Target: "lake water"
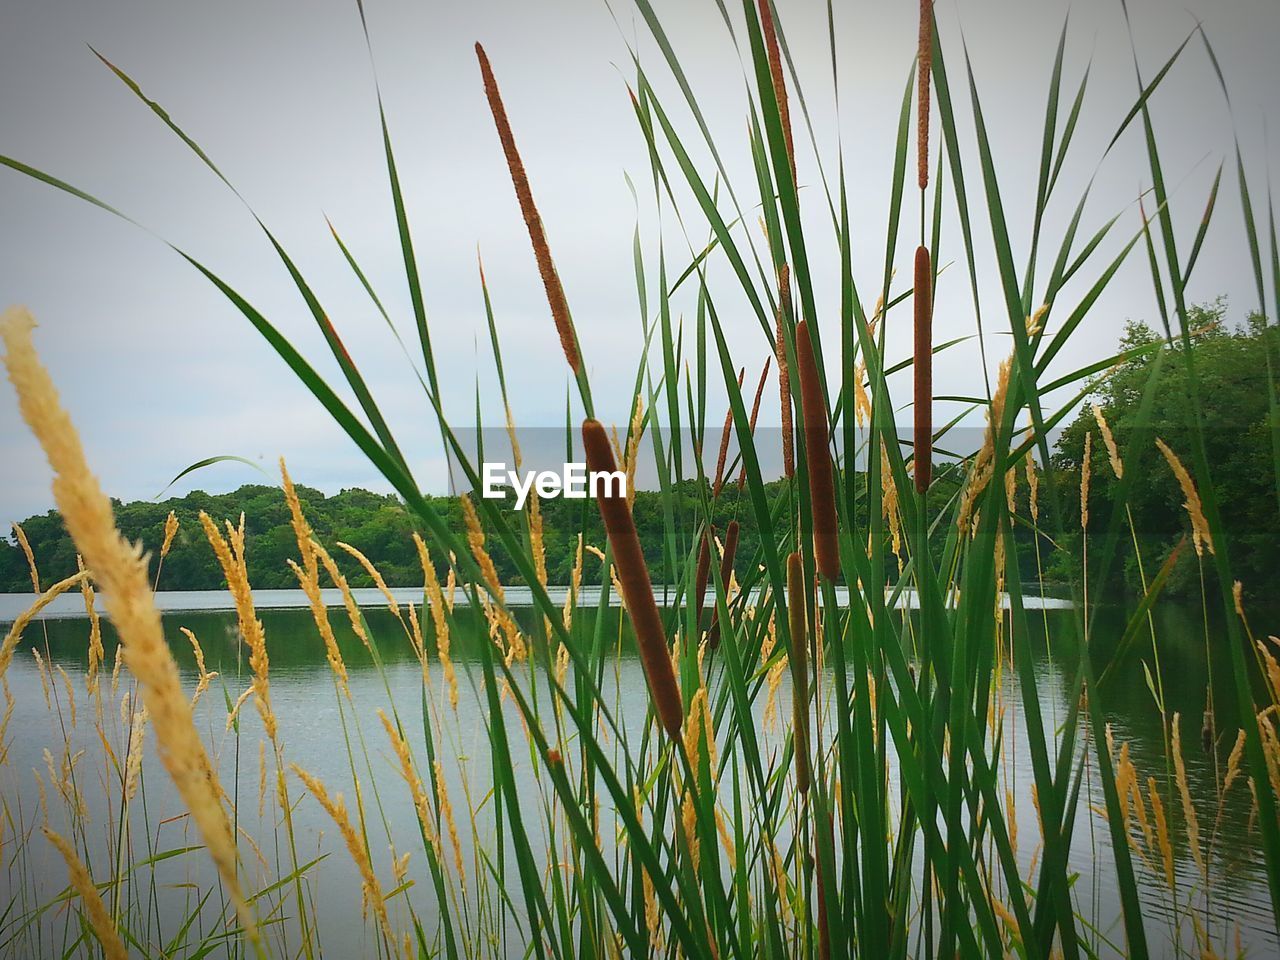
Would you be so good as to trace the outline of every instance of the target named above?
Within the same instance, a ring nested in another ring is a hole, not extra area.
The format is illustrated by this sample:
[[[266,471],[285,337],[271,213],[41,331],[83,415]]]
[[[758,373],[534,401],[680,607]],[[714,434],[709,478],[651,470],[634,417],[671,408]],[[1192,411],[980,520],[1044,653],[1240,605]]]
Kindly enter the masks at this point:
[[[370,840],[385,890],[393,889],[390,849],[413,852],[406,876],[415,883],[391,900],[392,915],[404,919],[406,898],[429,926],[435,902],[408,793],[398,776],[375,710],[397,708],[421,762],[421,667],[375,590],[360,595],[385,665],[381,674],[340,615],[332,618],[348,666],[355,709],[343,707],[309,613],[298,609],[298,591],[262,591],[257,596],[269,648],[271,692],[287,762],[301,765],[355,805],[346,741],[354,741]],[[1182,713],[1188,780],[1198,801],[1212,881],[1206,891],[1179,825],[1174,834],[1179,893],[1207,911],[1216,945],[1239,932],[1252,957],[1277,953],[1257,834],[1250,831],[1248,793],[1237,785],[1218,814],[1213,800],[1235,733],[1220,732],[1217,755],[1202,749],[1199,732],[1211,673],[1220,699],[1229,695],[1223,633],[1196,610],[1165,607],[1155,615],[1168,713]],[[60,758],[65,731],[74,752],[85,749],[77,784],[93,824],[86,835],[95,880],[108,876],[104,810],[118,808],[119,784],[102,775],[101,750],[84,689],[87,628],[78,596],[49,608],[48,617],[29,626],[7,678],[16,700],[7,735],[11,745],[0,783],[11,817],[28,826],[36,822],[40,796],[33,769],[49,780],[45,749]],[[227,707],[248,685],[247,656],[225,593],[160,593],[165,625],[189,690],[196,679],[194,655],[178,627],[192,629],[203,646],[208,668],[220,674],[197,708],[198,723],[212,745],[224,787],[237,803],[242,852],[252,889],[256,843],[273,879],[288,873],[288,853],[278,846],[271,787],[259,817],[259,717],[250,706],[242,712],[239,733],[226,730]],[[473,660],[476,637],[454,639],[461,697],[456,715],[445,706],[438,663],[432,662],[433,722],[445,778],[462,826],[468,806],[476,808],[482,838],[493,836],[488,799],[492,778],[478,663]],[[295,777],[289,779],[300,862],[329,854],[309,875],[308,894],[317,905],[319,942],[328,956],[373,955],[372,925],[359,923],[359,879],[329,820]],[[1150,643],[1119,666],[1104,702],[1116,741],[1127,742],[1140,774],[1160,781],[1166,806],[1177,806],[1176,793],[1165,790],[1165,753],[1160,719],[1140,659],[1150,659]],[[1073,847],[1078,911],[1099,921],[1099,952],[1108,954],[1105,937],[1123,944],[1107,826],[1088,807],[1103,804],[1097,777],[1086,778]],[[1077,650],[1065,603],[1047,600],[1031,619],[1038,691],[1048,719],[1065,717]],[[194,844],[157,758],[149,731],[143,786],[132,810],[136,859]],[[172,934],[211,877],[204,855],[196,852],[159,863],[156,886],[140,885],[141,912],[156,921],[147,935]],[[1029,868],[1038,837],[1025,732],[1016,717],[1021,697],[1013,670],[1000,676],[1007,704],[1005,766],[1018,799],[1019,859]],[[606,629],[622,638],[608,671],[608,694],[627,735],[639,741],[647,700],[642,671],[610,611]],[[0,884],[48,872],[40,888],[46,901],[63,888],[65,873],[39,835],[0,875]],[[1171,955],[1169,895],[1157,871],[1138,866],[1155,956]],[[32,646],[69,676],[78,701],[79,721],[71,728],[60,674],[46,702]],[[1092,646],[1103,663],[1125,624],[1104,609],[1096,619]],[[765,730],[762,694],[759,720],[766,752],[781,748],[787,723]],[[11,620],[30,598],[0,596],[0,622]],[[513,751],[518,775],[531,785],[536,774],[521,744]],[[119,731],[118,701],[128,682],[122,677],[116,699],[103,708],[108,731]],[[474,885],[477,865],[468,830],[462,830],[464,857]],[[777,696],[780,717],[790,716],[790,691],[785,677]],[[69,944],[41,941],[27,948],[58,954]],[[46,902],[23,892],[19,914]],[[12,934],[13,917],[0,918],[0,945]],[[508,702],[511,737],[518,744],[519,720]],[[1191,921],[1183,918],[1183,945],[1192,941]],[[116,646],[107,626],[108,669]],[[68,829],[64,814],[56,813],[53,828]],[[401,599],[420,601],[420,591],[408,590]]]

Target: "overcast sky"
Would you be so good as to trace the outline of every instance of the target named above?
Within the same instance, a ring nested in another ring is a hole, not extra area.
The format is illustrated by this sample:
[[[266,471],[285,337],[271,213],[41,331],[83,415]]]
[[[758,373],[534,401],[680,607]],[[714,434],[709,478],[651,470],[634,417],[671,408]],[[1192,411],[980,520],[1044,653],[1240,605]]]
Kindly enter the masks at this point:
[[[93,57],[89,43],[130,73],[202,145],[302,266],[380,399],[424,490],[443,491],[445,476],[431,418],[412,372],[327,234],[326,214],[358,257],[407,339],[414,331],[384,172],[370,63],[353,0],[196,3],[171,0],[41,0],[0,10],[0,150],[98,195],[204,261],[271,318],[335,383],[338,376],[312,320],[246,208]],[[477,376],[488,422],[501,424],[476,267],[477,248],[484,254],[518,422],[530,426],[563,424],[566,372],[480,83],[472,45],[482,40],[492,59],[577,323],[602,416],[624,421],[641,339],[630,248],[637,214],[623,174],[641,187],[640,228],[654,277],[659,229],[647,183],[647,156],[627,100],[628,42],[635,43],[681,131],[695,131],[652,41],[626,1],[568,0],[444,3],[368,0],[374,62],[384,91],[449,410],[461,424],[472,423]],[[284,454],[297,480],[333,492],[345,486],[387,487],[256,333],[221,295],[152,235],[8,170],[0,170],[0,302],[28,304],[40,323],[36,337],[108,492],[123,499],[154,497],[181,468],[210,455],[237,454],[273,467]],[[1103,148],[1136,95],[1129,41],[1118,0],[937,0],[954,91],[962,94],[961,31],[971,52],[1017,248],[1025,251],[1047,83],[1060,27],[1071,6],[1066,82],[1072,91],[1092,58],[1090,93],[1047,229],[1059,232],[1090,177],[1098,173],[1082,234],[1123,212],[1110,253],[1139,226],[1134,198],[1151,182],[1137,126],[1099,168]],[[841,113],[837,127],[822,0],[777,0],[829,172],[842,140],[851,183],[856,272],[868,300],[878,287],[897,112],[914,51],[915,3],[882,0],[836,3]],[[1233,170],[1233,123],[1198,39],[1152,102],[1185,254],[1218,164],[1230,160],[1215,224],[1191,287],[1192,301],[1229,295],[1234,319],[1255,306]],[[1276,167],[1264,130],[1280,121],[1280,5],[1271,0],[1132,0],[1141,65],[1148,79],[1200,19],[1226,70],[1241,145],[1257,199]],[[741,195],[752,197],[742,63],[712,0],[655,0]],[[4,524],[51,507],[48,470],[6,387],[0,391],[0,518]],[[1140,250],[1056,364],[1065,371],[1110,352],[1126,318],[1156,319],[1150,277]],[[807,215],[827,248],[814,254],[823,332],[837,343],[838,280],[813,149],[798,128]],[[711,273],[736,360],[757,371],[768,347],[720,266]],[[974,332],[973,307],[961,266],[939,281],[937,339]],[[939,356],[937,393],[981,392],[977,347]],[[227,490],[262,477],[242,464],[220,464],[181,481],[173,492]],[[1006,328],[987,257],[983,266],[985,315]],[[887,329],[893,359],[910,349],[905,313]],[[674,270],[688,247],[669,214],[664,235]],[[682,194],[685,224],[700,243],[707,224]],[[1007,339],[991,339],[990,365],[1007,353]],[[900,262],[908,269],[912,230],[905,230]],[[972,127],[964,120],[962,146],[973,157]],[[981,210],[976,172],[968,186]]]

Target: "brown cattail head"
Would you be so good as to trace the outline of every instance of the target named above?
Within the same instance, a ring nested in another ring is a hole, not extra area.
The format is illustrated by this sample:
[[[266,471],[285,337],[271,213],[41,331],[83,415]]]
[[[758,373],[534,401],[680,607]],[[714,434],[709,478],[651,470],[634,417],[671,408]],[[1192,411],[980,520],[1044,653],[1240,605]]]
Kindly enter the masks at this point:
[[[525,169],[517,149],[499,90],[486,54],[481,44],[477,43],[475,48],[482,75],[485,92],[506,158],[517,197],[531,240],[539,270],[564,353],[569,366],[575,375],[579,372],[580,361],[576,336],[563,288],[552,259],[543,224],[535,204]]]
[[[700,631],[701,617],[704,609],[706,592],[708,587],[711,552],[711,544],[714,538],[714,528],[708,525],[703,532],[695,574],[695,582],[693,596],[696,616],[695,625],[696,631]]]
[[[785,262],[779,269],[779,304],[777,325],[776,349],[781,407],[782,452],[785,478],[791,479],[794,475],[794,457],[792,403],[789,366],[787,360],[785,336],[785,324],[791,315],[791,301],[789,267]]]
[[[766,362],[762,370],[753,401],[749,422],[749,432],[753,435],[770,366],[773,357],[766,357]],[[744,458],[737,481],[737,487],[740,491],[744,487],[746,478],[746,464]]]
[[[762,30],[766,46],[772,83],[779,110],[780,118],[785,140],[786,150],[793,181],[795,180],[795,153],[781,56],[776,27],[769,0],[758,0]]]
[[[927,188],[929,180],[930,81],[931,75],[933,28],[933,0],[920,0],[919,40],[917,85],[918,89],[917,139],[918,149],[918,186],[922,191]]]
[[[802,794],[808,791],[811,781],[808,752],[809,730],[808,650],[806,609],[803,568],[800,553],[793,552],[788,556],[787,571],[787,598],[791,645],[789,656],[793,679],[793,733],[797,788]]]
[[[840,568],[838,544],[838,525],[835,505],[833,475],[829,444],[829,428],[822,386],[807,322],[802,320],[796,327],[796,352],[801,394],[802,412],[814,533],[814,548],[819,572],[832,581],[838,579]]]
[[[683,717],[683,708],[661,619],[656,603],[649,574],[625,492],[614,489],[612,484],[599,484],[597,496],[598,505],[613,554],[617,575],[627,610],[631,618],[655,711],[664,729],[674,740],[679,740]],[[589,472],[617,473],[617,464],[606,430],[598,420],[588,418],[583,421],[581,433]]]
[[[915,448],[914,461],[916,490],[922,494],[926,492],[931,481],[932,438],[932,270],[929,250],[923,245],[917,248],[914,266],[914,441]]]
[[[718,497],[724,482],[724,475],[730,439],[732,434],[733,418],[732,405],[726,412],[718,454],[717,464],[713,484],[712,495],[713,499]],[[744,381],[745,367],[741,367],[737,381],[740,392]]]
[[[727,527],[720,570],[721,581],[726,591],[733,571],[733,566],[739,541],[740,525],[737,520],[733,520]],[[708,631],[707,640],[710,647],[714,649],[719,644],[720,630],[717,609],[713,611],[711,624]]]

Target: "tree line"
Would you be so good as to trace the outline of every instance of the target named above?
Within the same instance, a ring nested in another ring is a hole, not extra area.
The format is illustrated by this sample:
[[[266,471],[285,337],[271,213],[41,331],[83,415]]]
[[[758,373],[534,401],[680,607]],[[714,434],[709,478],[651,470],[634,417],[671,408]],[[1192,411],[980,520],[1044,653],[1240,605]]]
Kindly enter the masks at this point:
[[[1037,565],[1026,483],[1020,482],[1016,491],[1018,556],[1024,580],[1062,580],[1081,573],[1080,482],[1086,433],[1091,434],[1089,531],[1107,529],[1119,484],[1091,406],[1097,404],[1112,433],[1125,470],[1132,474],[1124,521],[1123,555],[1107,588],[1141,589],[1188,528],[1182,490],[1153,443],[1157,436],[1191,465],[1193,400],[1177,337],[1172,344],[1142,323],[1129,323],[1120,346],[1130,357],[1097,379],[1086,404],[1059,437],[1041,483],[1058,489],[1065,533],[1041,541],[1044,566]],[[1234,329],[1225,323],[1225,304],[1219,302],[1196,309],[1193,347],[1200,388],[1200,407],[1216,494],[1230,546],[1235,574],[1252,594],[1264,590],[1280,560],[1280,449],[1267,352],[1275,356],[1274,330],[1256,315]],[[220,570],[197,519],[201,510],[220,521],[244,518],[250,575],[255,588],[290,588],[298,586],[285,560],[298,554],[288,509],[279,487],[252,483],[224,495],[197,491],[163,501],[113,502],[123,535],[145,545],[160,590],[216,590],[224,586]],[[299,485],[298,494],[314,531],[327,545],[342,540],[363,551],[392,586],[419,586],[423,577],[412,538],[417,522],[398,497],[356,488],[330,495]],[[632,510],[655,583],[670,582],[673,551],[689,549],[707,491],[705,481],[686,481],[663,493],[637,490]],[[605,535],[591,500],[547,499],[541,505],[548,578],[553,584],[570,581],[580,531],[586,543],[603,547]],[[55,510],[22,521],[45,588],[76,571],[75,550]],[[740,578],[762,560],[753,510],[747,492],[730,481],[711,505],[713,522],[721,533],[736,518],[742,527],[736,567]],[[0,592],[30,592],[27,558],[12,537],[0,540]],[[949,509],[965,479],[960,465],[939,463],[928,503],[932,514]],[[1165,589],[1188,595],[1198,587],[1199,568],[1193,551],[1185,550]],[[511,555],[495,536],[485,544],[504,583],[523,582]],[[427,497],[455,531],[465,530],[461,504],[454,496]],[[341,550],[332,551],[353,586],[372,586],[368,573]],[[171,510],[181,525],[161,569],[158,558],[165,522]],[[787,483],[765,484],[770,510],[791,510]],[[857,529],[867,529],[866,496],[861,496],[853,519]],[[587,561],[583,569],[584,583],[599,582],[600,564]],[[666,543],[669,516],[679,532],[679,543]],[[890,581],[896,572],[897,557],[885,550]],[[511,513],[519,536],[528,537],[522,519]],[[855,487],[865,493],[866,475],[859,473]],[[434,556],[442,575],[449,558]]]

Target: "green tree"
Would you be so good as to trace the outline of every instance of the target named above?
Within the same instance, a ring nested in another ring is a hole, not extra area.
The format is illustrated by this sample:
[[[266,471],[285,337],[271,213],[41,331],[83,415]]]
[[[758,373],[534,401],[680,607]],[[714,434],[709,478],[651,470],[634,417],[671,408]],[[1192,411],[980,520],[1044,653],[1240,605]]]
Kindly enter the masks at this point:
[[[1124,469],[1131,482],[1127,504],[1148,578],[1190,528],[1181,488],[1153,440],[1159,436],[1191,470],[1194,410],[1181,339],[1167,343],[1143,322],[1128,323],[1120,348],[1137,354],[1099,378],[1088,401],[1058,441],[1054,467],[1064,473],[1063,487],[1079,482],[1086,433],[1093,434],[1090,474],[1090,531],[1105,530],[1112,511],[1126,506],[1115,502],[1118,486],[1091,404],[1099,405],[1120,449]],[[1234,574],[1252,594],[1268,587],[1280,558],[1280,498],[1273,451],[1273,428],[1266,351],[1275,349],[1275,329],[1256,313],[1234,328],[1226,322],[1226,304],[1222,299],[1191,310],[1193,359],[1200,386],[1201,411],[1212,478],[1232,556]],[[1198,590],[1199,568],[1190,548],[1172,573],[1167,589],[1186,595]],[[1130,548],[1116,571],[1131,589],[1141,588],[1136,553]],[[1144,393],[1153,374],[1159,377],[1147,408],[1143,408]],[[1078,537],[1066,552],[1080,557]],[[1072,498],[1070,509],[1079,517],[1079,500]]]

